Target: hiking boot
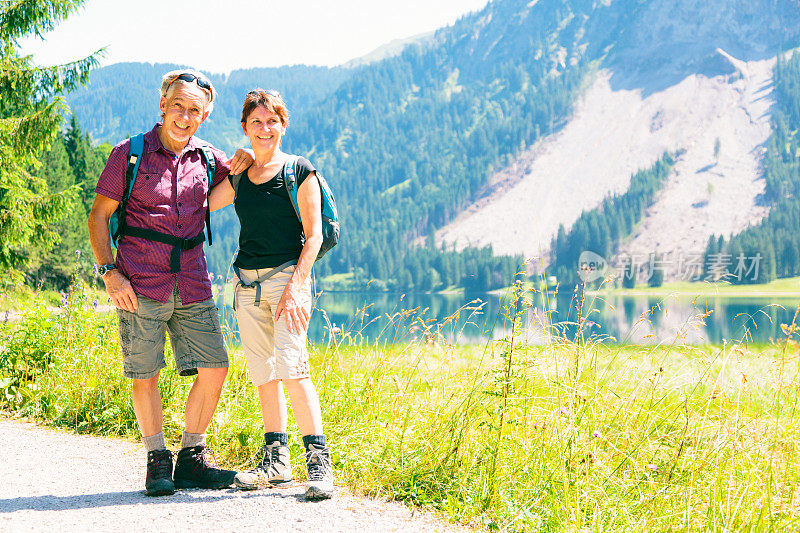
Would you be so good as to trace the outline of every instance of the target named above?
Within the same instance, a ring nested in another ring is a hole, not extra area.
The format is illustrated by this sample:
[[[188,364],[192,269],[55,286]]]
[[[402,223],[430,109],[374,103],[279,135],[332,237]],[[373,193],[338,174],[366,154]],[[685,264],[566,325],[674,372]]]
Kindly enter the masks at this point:
[[[175,492],[175,486],[172,479],[173,471],[172,452],[167,449],[148,451],[146,483],[145,481],[146,491],[147,496],[155,496],[170,495]]]
[[[306,453],[306,461],[308,473],[308,479],[306,486],[305,498],[308,500],[318,500],[331,498],[334,492],[333,479],[333,474],[330,455],[330,449],[326,446],[321,446],[314,444],[309,444]]]
[[[258,464],[249,471],[236,474],[234,482],[236,487],[246,490],[252,490],[269,486],[278,486],[288,484],[293,481],[289,447],[276,441],[265,445],[261,448],[262,458]]]
[[[206,456],[207,448],[201,445],[181,449],[177,457],[174,474],[174,483],[177,488],[195,488],[218,489],[230,486],[233,482],[236,471],[224,470],[209,463]]]

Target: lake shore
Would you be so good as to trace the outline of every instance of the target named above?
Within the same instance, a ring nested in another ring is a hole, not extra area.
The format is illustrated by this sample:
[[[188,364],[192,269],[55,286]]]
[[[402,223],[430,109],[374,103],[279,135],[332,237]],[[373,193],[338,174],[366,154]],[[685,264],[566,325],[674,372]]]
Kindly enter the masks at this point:
[[[643,284],[632,289],[614,288],[604,288],[597,290],[587,290],[586,295],[640,296],[659,297],[674,296],[691,298],[696,296],[709,297],[746,298],[760,298],[764,297],[775,298],[800,299],[800,277],[777,279],[767,284],[747,285],[734,285],[723,282],[671,282],[665,283],[660,287],[649,287]]]

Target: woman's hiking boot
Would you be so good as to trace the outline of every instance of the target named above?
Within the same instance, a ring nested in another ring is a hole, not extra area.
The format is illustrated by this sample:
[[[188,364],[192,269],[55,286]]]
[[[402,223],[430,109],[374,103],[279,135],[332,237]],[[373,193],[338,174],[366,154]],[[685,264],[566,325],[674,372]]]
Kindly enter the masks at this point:
[[[308,500],[318,500],[332,498],[334,491],[332,466],[331,464],[330,451],[328,447],[310,443],[307,447],[306,458],[306,462],[308,473],[308,479],[306,486],[305,498]]]
[[[175,485],[173,481],[173,469],[172,452],[164,449],[148,451],[147,460],[146,491],[147,496],[155,496],[170,495],[175,492]]]
[[[234,483],[238,488],[246,490],[253,490],[270,486],[279,486],[289,484],[293,481],[289,447],[275,441],[261,447],[262,457],[259,463],[253,468],[247,471],[236,474]]]
[[[206,456],[207,448],[201,445],[181,449],[177,457],[174,474],[174,483],[176,488],[195,488],[218,489],[230,486],[233,482],[236,472],[234,471],[221,469],[209,463]]]

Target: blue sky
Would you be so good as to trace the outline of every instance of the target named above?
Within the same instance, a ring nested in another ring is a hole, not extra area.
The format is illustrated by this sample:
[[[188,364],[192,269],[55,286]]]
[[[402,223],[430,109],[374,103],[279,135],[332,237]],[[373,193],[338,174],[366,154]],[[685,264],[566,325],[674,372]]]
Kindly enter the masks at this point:
[[[228,72],[234,69],[304,63],[333,66],[363,55],[392,40],[424,33],[452,23],[461,16],[485,6],[488,0],[406,0],[402,2],[375,0],[297,0],[293,1],[221,0],[140,0],[136,1],[88,0],[80,10],[46,36],[46,40],[26,39],[21,42],[23,52],[33,54],[37,63],[43,65],[57,64],[83,57],[104,46],[108,48],[102,65],[125,61],[172,62],[186,64],[212,72]]]

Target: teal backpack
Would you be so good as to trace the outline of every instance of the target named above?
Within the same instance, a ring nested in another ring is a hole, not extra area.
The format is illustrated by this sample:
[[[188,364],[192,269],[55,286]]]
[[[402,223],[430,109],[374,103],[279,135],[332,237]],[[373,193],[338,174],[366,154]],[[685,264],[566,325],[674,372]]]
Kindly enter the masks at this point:
[[[109,231],[112,247],[118,248],[120,238],[124,235],[128,235],[168,244],[173,246],[171,258],[171,272],[180,272],[180,252],[202,244],[205,240],[205,235],[201,232],[198,236],[186,239],[144,228],[131,227],[126,224],[126,209],[136,180],[144,146],[143,134],[139,133],[130,139],[129,158],[126,170],[126,184],[123,196],[117,208],[109,220]],[[208,145],[201,145],[200,149],[204,159],[208,178],[208,194],[215,177],[216,163],[212,151]],[[209,246],[212,244],[210,209],[207,208],[205,218]]]

